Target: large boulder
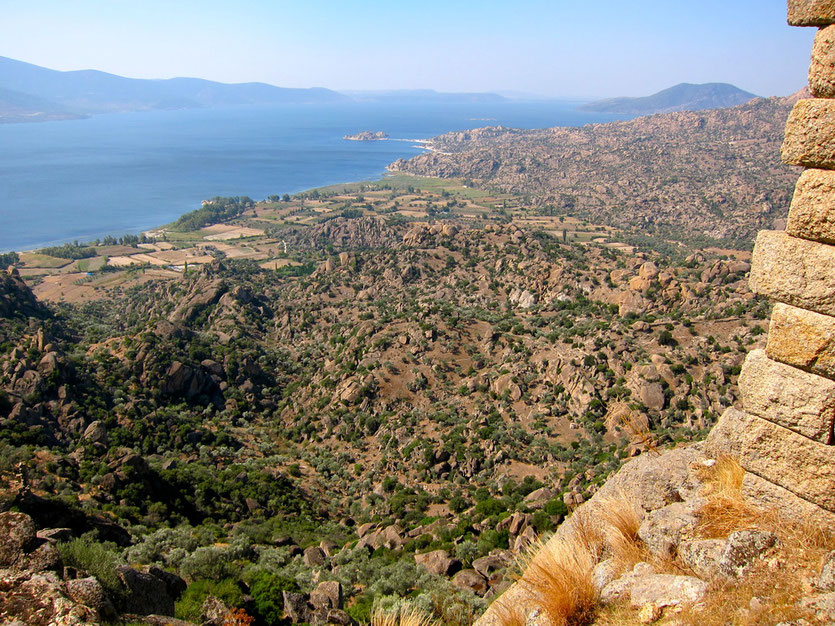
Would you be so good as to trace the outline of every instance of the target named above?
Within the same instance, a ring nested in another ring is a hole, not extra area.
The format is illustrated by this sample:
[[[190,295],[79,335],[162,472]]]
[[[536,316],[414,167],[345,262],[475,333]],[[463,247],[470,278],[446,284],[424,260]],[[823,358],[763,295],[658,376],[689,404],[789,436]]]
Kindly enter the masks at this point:
[[[70,599],[79,604],[89,607],[97,612],[100,619],[111,619],[115,617],[116,611],[111,599],[98,580],[93,577],[88,577],[84,578],[69,580],[64,583],[66,594]]]
[[[149,573],[139,571],[126,566],[119,566],[116,570],[118,576],[126,589],[125,612],[141,615],[153,614],[170,616],[174,616],[174,600],[169,594],[165,582]]]
[[[437,550],[427,553],[414,555],[415,562],[431,573],[442,576],[448,576],[461,569],[461,563],[456,559],[451,557],[447,551],[443,550]]]
[[[487,582],[485,578],[474,569],[464,569],[455,574],[452,579],[452,584],[456,587],[463,590],[469,590],[479,595],[483,595],[487,590]]]
[[[323,581],[310,594],[309,601],[315,610],[332,609],[342,609],[343,603],[343,595],[341,583],[337,581]]]

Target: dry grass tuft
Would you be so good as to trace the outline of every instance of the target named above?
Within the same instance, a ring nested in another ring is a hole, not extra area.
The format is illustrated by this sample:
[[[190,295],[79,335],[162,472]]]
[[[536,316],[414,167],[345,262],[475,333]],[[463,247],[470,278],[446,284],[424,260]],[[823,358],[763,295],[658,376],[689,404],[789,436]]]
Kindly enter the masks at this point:
[[[702,537],[724,538],[736,531],[756,528],[775,533],[779,539],[777,548],[769,560],[758,562],[740,581],[719,577],[712,581],[708,594],[701,606],[688,608],[680,617],[683,624],[695,626],[717,626],[728,624],[746,626],[774,624],[801,619],[815,620],[809,613],[798,606],[798,600],[808,595],[810,582],[818,574],[824,556],[835,547],[835,531],[807,521],[788,518],[779,510],[757,508],[743,498],[741,488],[745,472],[732,457],[720,457],[713,466],[700,471],[704,486],[703,495],[706,503],[698,510],[699,522],[697,533]]]
[[[764,528],[766,520],[770,517],[765,511],[746,502],[742,496],[741,489],[745,471],[734,458],[727,456],[719,457],[713,466],[703,468],[700,473],[704,485],[703,494],[706,502],[698,509],[699,525],[697,531],[700,536],[708,538],[724,538],[734,531],[757,528]]]
[[[434,626],[434,622],[430,618],[414,607],[402,607],[397,611],[391,611],[375,610],[372,615],[370,622],[371,626]]]
[[[527,621],[525,613],[519,603],[512,604],[505,602],[502,597],[491,605],[491,609],[499,626],[526,626]]]
[[[596,560],[598,560],[605,546],[605,538],[603,530],[597,520],[596,515],[587,508],[583,508],[574,512],[569,519],[570,531],[568,535],[569,541],[591,555]]]
[[[530,560],[519,582],[528,589],[533,597],[533,604],[543,612],[553,626],[580,626],[591,622],[596,607],[597,595],[592,580],[592,573],[596,560],[594,556],[577,536],[570,536],[566,538],[556,538],[544,545],[540,544],[540,549]]]
[[[638,562],[648,560],[649,554],[643,543],[638,536],[638,532],[642,519],[642,514],[635,501],[622,491],[618,491],[614,495],[599,499],[596,508],[603,527],[602,532],[603,539],[610,552],[618,571],[624,571],[631,568]]]

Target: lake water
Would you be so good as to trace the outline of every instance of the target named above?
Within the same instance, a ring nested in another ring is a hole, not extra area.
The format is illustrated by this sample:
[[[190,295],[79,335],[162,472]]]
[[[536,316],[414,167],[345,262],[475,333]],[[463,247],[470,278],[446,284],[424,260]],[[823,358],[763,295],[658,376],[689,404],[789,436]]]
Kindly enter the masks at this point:
[[[74,240],[87,241],[110,234],[135,233],[170,222],[185,212],[199,208],[201,200],[209,197],[246,195],[258,199],[336,183],[378,179],[391,161],[420,153],[420,147],[405,141],[359,142],[342,140],[345,134],[381,129],[393,138],[426,139],[445,132],[492,125],[526,128],[573,126],[616,119],[612,116],[576,112],[574,102],[524,103],[491,104],[351,104],[142,112],[98,116],[83,120],[25,124],[0,124],[0,251],[23,250]]]

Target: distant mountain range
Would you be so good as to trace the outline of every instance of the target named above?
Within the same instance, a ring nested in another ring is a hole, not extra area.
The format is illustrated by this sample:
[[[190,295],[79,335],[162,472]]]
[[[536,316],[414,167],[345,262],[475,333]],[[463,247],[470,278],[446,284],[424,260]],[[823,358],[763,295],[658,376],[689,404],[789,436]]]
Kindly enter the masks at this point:
[[[718,83],[696,84],[682,83],[649,96],[633,98],[626,97],[607,99],[589,103],[580,107],[582,111],[628,115],[645,115],[683,111],[691,111],[732,107],[749,101],[757,96],[726,83]]]
[[[193,78],[178,78],[163,80],[133,79],[93,70],[61,72],[0,56],[0,121],[36,121],[48,119],[64,119],[100,113],[163,109],[175,109],[247,105],[330,103],[351,100],[348,96],[323,88],[299,89],[277,87],[262,83],[227,84]]]
[[[359,91],[342,93],[324,88],[299,89],[278,87],[263,83],[228,84],[195,78],[151,79],[133,79],[94,70],[58,71],[0,56],[0,123],[73,119],[101,113],[164,109],[179,109],[252,105],[333,103],[350,101],[401,103],[503,102],[506,98],[492,93],[446,93],[429,90]]]

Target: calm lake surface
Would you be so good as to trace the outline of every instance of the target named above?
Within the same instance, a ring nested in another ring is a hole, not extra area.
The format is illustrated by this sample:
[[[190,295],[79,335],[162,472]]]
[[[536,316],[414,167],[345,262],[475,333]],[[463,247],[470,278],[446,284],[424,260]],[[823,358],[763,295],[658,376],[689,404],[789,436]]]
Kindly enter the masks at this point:
[[[76,121],[0,125],[0,251],[23,250],[74,240],[87,241],[110,234],[135,233],[173,221],[208,197],[246,195],[258,200],[273,194],[293,193],[335,183],[378,179],[391,161],[420,153],[420,147],[405,141],[355,142],[341,139],[346,134],[379,129],[398,139],[427,139],[444,132],[495,125],[523,128],[580,125],[614,120],[615,116],[576,112],[573,102],[511,103],[493,104],[374,104],[288,105],[280,107],[163,111],[104,115]]]

